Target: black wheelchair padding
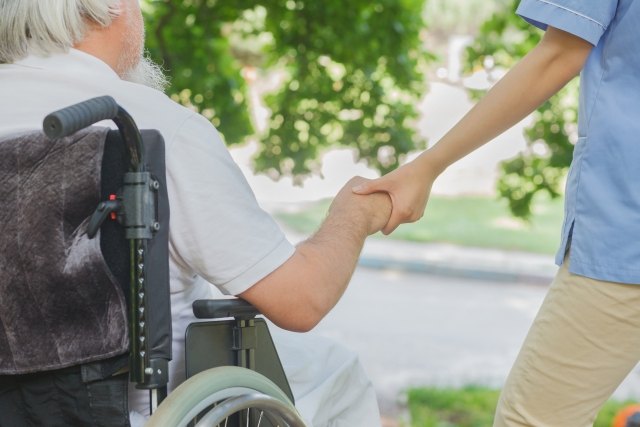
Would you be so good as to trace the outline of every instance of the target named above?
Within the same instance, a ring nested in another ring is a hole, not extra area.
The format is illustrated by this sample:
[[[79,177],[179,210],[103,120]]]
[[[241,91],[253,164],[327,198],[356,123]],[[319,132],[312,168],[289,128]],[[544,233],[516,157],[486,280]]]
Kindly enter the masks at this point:
[[[169,290],[168,242],[169,236],[169,204],[167,191],[164,142],[160,132],[153,130],[141,130],[143,148],[145,152],[145,160],[147,171],[160,183],[157,193],[157,208],[156,217],[160,227],[148,242],[145,257],[145,271],[147,307],[152,307],[146,314],[151,327],[146,339],[150,340],[150,357],[171,360],[171,316]],[[120,284],[129,304],[130,294],[129,284],[130,280],[129,243],[125,238],[125,229],[117,221],[105,220],[100,229],[100,244],[105,261]],[[123,176],[129,169],[129,164],[126,146],[118,131],[113,130],[108,133],[102,163],[101,180],[101,190],[102,200],[108,200],[111,195],[119,196],[123,186]]]
[[[100,229],[100,245],[105,261],[116,278],[124,294],[128,304],[130,303],[129,278],[129,245],[125,237],[125,229],[115,221],[107,220],[102,225]],[[101,200],[108,200],[111,195],[117,195],[123,185],[123,176],[128,170],[128,163],[126,157],[126,149],[118,132],[112,130],[107,135],[103,156],[101,170]]]

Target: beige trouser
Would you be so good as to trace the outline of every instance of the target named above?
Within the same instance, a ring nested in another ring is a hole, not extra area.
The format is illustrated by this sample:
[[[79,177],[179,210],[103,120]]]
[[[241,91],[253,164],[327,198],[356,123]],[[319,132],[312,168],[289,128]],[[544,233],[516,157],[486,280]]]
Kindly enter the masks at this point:
[[[640,359],[640,286],[599,281],[568,273],[568,258],[560,269],[528,334],[507,380],[497,407],[494,426],[577,427],[592,426],[599,409]]]

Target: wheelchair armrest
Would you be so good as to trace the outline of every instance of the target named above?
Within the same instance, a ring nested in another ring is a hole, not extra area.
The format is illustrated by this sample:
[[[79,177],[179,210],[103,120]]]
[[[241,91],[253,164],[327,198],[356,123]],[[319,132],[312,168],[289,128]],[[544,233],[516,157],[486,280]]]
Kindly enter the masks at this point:
[[[252,318],[261,313],[258,310],[248,302],[238,298],[233,299],[203,300],[195,300],[192,306],[195,317],[201,319],[207,319],[226,318],[230,317],[246,319]]]

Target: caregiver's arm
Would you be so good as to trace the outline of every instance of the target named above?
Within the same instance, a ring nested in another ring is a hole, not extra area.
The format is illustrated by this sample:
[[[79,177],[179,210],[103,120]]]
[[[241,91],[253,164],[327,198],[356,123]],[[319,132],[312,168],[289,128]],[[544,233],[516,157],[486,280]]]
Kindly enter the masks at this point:
[[[581,38],[560,30],[549,27],[539,44],[516,65],[436,144],[411,162],[380,178],[354,188],[354,193],[369,194],[375,192],[388,192],[393,204],[390,220],[382,231],[386,234],[391,233],[400,223],[411,222],[421,219],[434,180],[450,165],[486,143],[514,125],[532,112],[540,105],[564,86],[580,72],[593,46]]]

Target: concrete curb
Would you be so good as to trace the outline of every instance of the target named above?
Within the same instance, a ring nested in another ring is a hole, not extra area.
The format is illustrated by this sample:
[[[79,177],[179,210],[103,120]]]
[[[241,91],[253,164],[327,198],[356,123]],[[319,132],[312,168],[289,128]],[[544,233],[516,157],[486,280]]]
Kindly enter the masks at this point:
[[[380,269],[395,269],[412,272],[489,281],[518,283],[525,282],[530,283],[549,284],[555,275],[557,268],[552,257],[548,255],[533,254],[514,251],[463,247],[447,244],[439,244],[435,243],[423,244],[396,240],[387,238],[379,239],[373,238],[366,242],[360,258],[359,264],[364,267]]]
[[[552,256],[512,251],[463,247],[449,244],[431,243],[427,244],[396,240],[388,237],[373,237],[366,241],[359,260],[359,265],[366,268],[385,270],[398,270],[416,273],[507,283],[526,283],[548,285],[554,277],[557,270]],[[307,237],[290,230],[281,224],[289,241],[296,243],[303,240]]]
[[[507,282],[518,283],[525,282],[530,283],[549,284],[553,278],[553,275],[543,274],[532,272],[507,271],[496,269],[490,269],[485,267],[471,266],[448,265],[412,260],[385,260],[374,257],[361,257],[357,264],[363,267],[382,270],[396,270],[434,275],[434,276],[457,277],[468,279],[481,280],[493,282]]]
[[[545,274],[540,274],[510,271],[501,271],[497,269],[491,270],[472,267],[455,266],[442,264],[433,264],[426,262],[411,260],[388,260],[372,257],[362,257],[359,261],[358,265],[367,268],[386,270],[396,270],[440,276],[498,282],[527,283],[546,285],[550,283],[553,277]]]

